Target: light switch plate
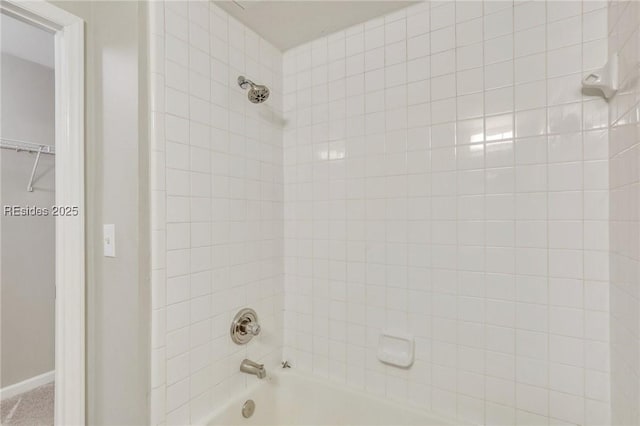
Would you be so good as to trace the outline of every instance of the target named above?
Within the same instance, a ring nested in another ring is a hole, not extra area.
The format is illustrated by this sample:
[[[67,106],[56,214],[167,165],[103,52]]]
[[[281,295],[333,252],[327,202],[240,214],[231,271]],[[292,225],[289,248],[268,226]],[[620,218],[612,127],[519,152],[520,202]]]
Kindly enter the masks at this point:
[[[115,257],[115,224],[103,224],[103,251],[105,257]]]

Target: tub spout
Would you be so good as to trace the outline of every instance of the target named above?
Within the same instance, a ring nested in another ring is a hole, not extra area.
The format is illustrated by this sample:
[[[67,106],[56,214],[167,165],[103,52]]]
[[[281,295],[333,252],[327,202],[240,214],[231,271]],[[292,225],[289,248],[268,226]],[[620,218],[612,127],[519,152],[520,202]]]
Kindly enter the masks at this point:
[[[244,359],[241,363],[240,367],[240,371],[249,374],[256,375],[260,379],[266,378],[266,370],[263,364],[259,364],[255,362],[248,359]]]

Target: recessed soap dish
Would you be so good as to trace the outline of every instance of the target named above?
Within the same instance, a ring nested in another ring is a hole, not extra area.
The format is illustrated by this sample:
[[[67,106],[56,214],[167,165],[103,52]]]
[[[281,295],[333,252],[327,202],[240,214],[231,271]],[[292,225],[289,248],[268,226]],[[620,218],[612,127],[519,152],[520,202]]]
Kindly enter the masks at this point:
[[[378,359],[384,363],[404,368],[410,367],[414,360],[414,340],[413,336],[401,331],[391,330],[383,330],[379,338],[377,355]]]

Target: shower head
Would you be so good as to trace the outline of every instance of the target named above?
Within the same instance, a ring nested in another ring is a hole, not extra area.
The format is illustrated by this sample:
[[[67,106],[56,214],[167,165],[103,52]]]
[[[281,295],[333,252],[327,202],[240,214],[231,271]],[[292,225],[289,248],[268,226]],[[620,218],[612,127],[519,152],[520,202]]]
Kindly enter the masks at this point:
[[[238,83],[241,88],[246,89],[249,85],[250,87],[248,94],[248,98],[252,103],[257,104],[262,103],[267,100],[270,94],[270,91],[268,87],[263,85],[257,85],[250,80],[243,76],[238,76]]]

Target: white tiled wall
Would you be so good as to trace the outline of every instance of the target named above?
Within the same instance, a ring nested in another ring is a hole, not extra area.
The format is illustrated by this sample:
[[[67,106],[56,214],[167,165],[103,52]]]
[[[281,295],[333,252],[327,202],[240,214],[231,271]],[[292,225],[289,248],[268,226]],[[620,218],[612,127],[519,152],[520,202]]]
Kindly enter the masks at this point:
[[[640,11],[638,3],[634,1],[614,1],[609,3],[609,52],[619,52],[621,89],[610,103],[610,195],[611,277],[611,297],[610,301],[611,323],[611,365],[612,423],[616,425],[631,425],[640,424],[640,287],[639,262],[640,258],[639,223],[640,166],[638,125],[640,116],[638,75]]]
[[[294,366],[363,389],[479,424],[609,424],[609,343],[608,108],[602,98],[581,93],[583,73],[603,65],[607,50],[607,2],[488,2],[427,2],[316,40],[284,53],[285,293],[285,355]],[[416,362],[409,371],[386,366],[375,360],[376,341],[382,327],[407,329],[416,336]]]
[[[153,304],[151,410],[152,424],[189,424],[199,421],[252,379],[238,372],[243,357],[274,364],[281,359],[283,294],[283,235],[282,100],[282,54],[209,1],[149,2],[151,95],[153,242],[152,300]],[[258,312],[265,332],[246,346],[235,346],[228,336],[230,323],[237,310],[249,305]],[[269,103],[256,105],[250,103],[235,81],[240,73],[271,87]]]
[[[153,215],[152,424],[185,424],[198,421],[244,386],[247,378],[236,372],[244,356],[272,363],[281,360],[284,323],[285,355],[294,367],[478,424],[610,424],[610,414],[615,425],[640,422],[640,297],[638,293],[638,86],[630,73],[637,62],[639,12],[636,2],[603,2],[435,2],[418,5],[319,39],[282,54],[210,2],[153,2],[149,4]],[[406,328],[416,336],[416,363],[408,371],[382,365],[374,357],[380,328]],[[581,76],[605,62],[607,50],[621,52],[623,91],[609,104],[580,90]],[[226,332],[236,309],[247,304],[257,309],[267,332],[246,347],[233,346]],[[267,104],[251,105],[234,81],[240,73],[271,86],[272,94]],[[609,312],[611,316],[611,399],[609,393]]]

